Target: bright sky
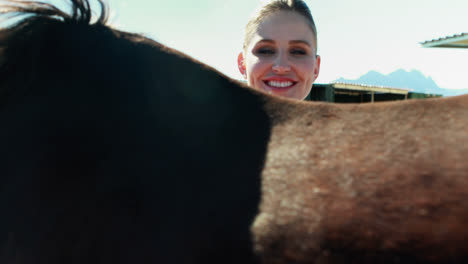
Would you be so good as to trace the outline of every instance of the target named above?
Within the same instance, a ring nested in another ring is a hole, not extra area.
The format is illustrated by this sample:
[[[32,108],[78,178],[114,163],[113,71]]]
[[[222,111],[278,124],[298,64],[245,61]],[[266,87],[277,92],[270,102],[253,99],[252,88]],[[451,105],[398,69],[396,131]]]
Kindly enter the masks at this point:
[[[407,70],[415,69],[432,78],[442,88],[468,88],[468,49],[455,49],[423,48],[419,42],[461,33],[468,32],[468,0],[462,0],[331,0],[306,0],[312,12],[318,31],[318,51],[322,58],[321,70],[317,83],[328,83],[340,77],[355,79],[371,70],[387,74],[401,68]],[[259,5],[259,0],[127,0],[107,0],[112,10],[111,22],[119,29],[141,33],[171,47],[175,48],[217,69],[233,78],[241,79],[236,62],[237,56],[242,47],[244,27],[252,13]]]

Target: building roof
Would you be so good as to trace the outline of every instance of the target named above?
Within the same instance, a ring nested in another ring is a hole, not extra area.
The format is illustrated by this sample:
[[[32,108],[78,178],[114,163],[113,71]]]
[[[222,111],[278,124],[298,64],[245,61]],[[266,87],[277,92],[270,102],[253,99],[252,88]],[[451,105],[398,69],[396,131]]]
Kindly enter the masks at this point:
[[[454,35],[426,41],[419,43],[424,47],[433,47],[454,48],[468,48],[468,33],[460,33],[462,34],[458,34]]]
[[[408,94],[409,90],[398,88],[388,87],[382,86],[368,85],[362,84],[342,83],[339,82],[337,83],[330,84],[336,89],[342,89],[358,91],[374,92],[383,93],[401,94],[405,95]]]

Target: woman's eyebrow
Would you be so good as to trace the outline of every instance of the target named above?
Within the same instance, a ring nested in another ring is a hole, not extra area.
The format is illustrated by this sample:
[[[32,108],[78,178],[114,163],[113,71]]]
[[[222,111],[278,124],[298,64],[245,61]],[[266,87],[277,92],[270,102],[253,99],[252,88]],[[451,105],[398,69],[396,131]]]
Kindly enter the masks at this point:
[[[311,44],[308,42],[304,40],[292,40],[288,42],[290,43],[288,44],[304,44],[310,47],[311,47]]]
[[[292,44],[303,44],[309,47],[313,47],[312,46],[308,41],[302,40],[292,40],[287,43]],[[271,39],[262,39],[257,42],[257,44],[265,43],[272,44],[276,43],[275,42],[275,41]]]
[[[258,43],[275,43],[275,41],[271,39],[262,39],[257,42]]]

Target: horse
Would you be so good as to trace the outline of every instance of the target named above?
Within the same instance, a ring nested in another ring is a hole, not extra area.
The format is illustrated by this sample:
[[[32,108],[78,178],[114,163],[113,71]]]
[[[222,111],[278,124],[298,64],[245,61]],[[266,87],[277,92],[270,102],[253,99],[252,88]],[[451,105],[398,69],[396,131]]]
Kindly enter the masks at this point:
[[[17,17],[16,22],[0,31],[0,164],[1,172],[0,210],[0,263],[49,263],[172,263],[183,264],[208,263],[462,263],[468,260],[468,246],[463,240],[468,234],[464,225],[468,217],[468,165],[464,158],[468,153],[468,96],[371,104],[341,104],[293,101],[256,91],[179,52],[141,35],[115,29],[106,24],[107,8],[101,0],[101,13],[94,22],[89,0],[70,0],[71,12],[67,13],[48,3],[11,0],[1,5],[2,16]]]

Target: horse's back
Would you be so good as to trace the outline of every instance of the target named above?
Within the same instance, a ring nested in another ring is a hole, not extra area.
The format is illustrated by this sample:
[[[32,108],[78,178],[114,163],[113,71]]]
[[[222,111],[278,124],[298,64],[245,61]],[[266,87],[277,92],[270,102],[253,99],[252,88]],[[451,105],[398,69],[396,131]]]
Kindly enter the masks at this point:
[[[468,95],[456,97],[431,100],[353,105],[311,103],[273,108],[289,116],[276,124],[273,128],[263,176],[263,191],[261,211],[253,227],[257,240],[256,247],[266,260],[275,263],[297,262],[352,263],[464,263],[468,258],[468,246],[461,242],[468,234],[464,226],[468,218],[468,204],[465,200],[468,195],[468,164],[465,159],[468,154]]]

